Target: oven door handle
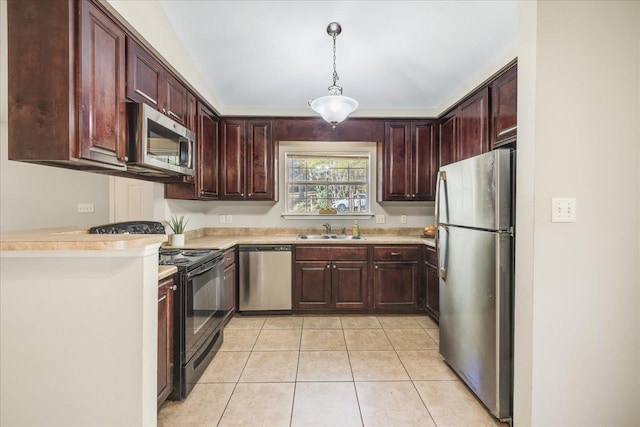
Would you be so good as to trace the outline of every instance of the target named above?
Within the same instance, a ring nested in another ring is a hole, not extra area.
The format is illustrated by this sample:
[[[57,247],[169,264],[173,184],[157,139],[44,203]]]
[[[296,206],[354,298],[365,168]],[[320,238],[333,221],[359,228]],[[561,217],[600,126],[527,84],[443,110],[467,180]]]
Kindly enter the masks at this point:
[[[208,263],[186,274],[186,278],[189,279],[202,275],[215,268],[220,266],[224,261],[224,258],[221,258],[221,259],[217,261],[212,263]]]

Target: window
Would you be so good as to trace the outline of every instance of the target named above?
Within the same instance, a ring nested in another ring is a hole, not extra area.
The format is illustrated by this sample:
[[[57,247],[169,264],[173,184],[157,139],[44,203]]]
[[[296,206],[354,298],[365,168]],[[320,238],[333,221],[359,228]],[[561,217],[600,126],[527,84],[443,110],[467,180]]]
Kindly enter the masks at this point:
[[[287,166],[286,185],[287,213],[317,213],[321,209],[329,208],[334,209],[341,213],[370,213],[369,193],[370,159],[369,153],[285,153],[285,161]]]

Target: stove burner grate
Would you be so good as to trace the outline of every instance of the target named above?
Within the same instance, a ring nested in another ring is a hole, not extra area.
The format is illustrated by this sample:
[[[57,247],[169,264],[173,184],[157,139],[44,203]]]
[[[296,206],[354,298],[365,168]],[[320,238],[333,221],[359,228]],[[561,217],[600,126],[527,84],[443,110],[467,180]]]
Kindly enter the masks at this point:
[[[199,256],[206,255],[212,252],[212,250],[208,249],[201,249],[199,250],[185,250],[181,253],[185,256]]]
[[[191,262],[189,259],[183,258],[179,258],[175,259],[165,260],[161,261],[162,266],[163,265],[185,265],[190,263]]]
[[[180,249],[161,249],[159,252],[160,255],[178,255],[182,253],[182,250]]]

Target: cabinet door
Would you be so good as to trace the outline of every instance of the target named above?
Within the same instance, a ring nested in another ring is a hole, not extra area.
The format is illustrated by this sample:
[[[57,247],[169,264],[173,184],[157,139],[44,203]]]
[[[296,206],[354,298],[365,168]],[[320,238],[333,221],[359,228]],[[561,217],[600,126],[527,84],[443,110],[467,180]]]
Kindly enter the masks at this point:
[[[492,106],[492,121],[491,142],[493,147],[515,140],[517,135],[517,64],[496,80],[491,86]]]
[[[236,262],[227,266],[224,270],[224,287],[223,308],[224,314],[228,321],[235,311],[236,305]]]
[[[172,76],[165,71],[163,74],[164,80],[163,92],[164,98],[164,102],[162,102],[163,98],[161,96],[161,103],[163,107],[163,112],[176,121],[184,125],[187,125],[187,104],[188,92],[185,86]]]
[[[428,313],[432,315],[437,319],[439,318],[439,280],[437,272],[437,268],[428,264],[425,264],[425,268],[426,290],[426,308]]]
[[[294,309],[299,310],[321,310],[331,308],[331,263],[328,261],[299,261],[295,263]]]
[[[198,130],[197,134],[198,144],[197,153],[199,165],[197,165],[199,185],[199,198],[208,199],[213,199],[218,198],[219,190],[219,159],[218,120],[212,111],[202,104],[198,103]]]
[[[163,69],[160,63],[147,52],[139,45],[129,38],[127,40],[127,97],[133,101],[146,103],[160,110],[162,106],[160,102],[162,87],[162,79]]]
[[[382,185],[382,201],[406,200],[410,200],[411,196],[411,157],[412,153],[411,146],[411,131],[409,122],[387,122],[385,125],[385,136],[382,162],[383,162]]]
[[[488,88],[485,88],[459,106],[458,110],[459,136],[457,160],[462,160],[487,152],[489,148],[488,139]]]
[[[221,159],[222,171],[221,169],[222,198],[227,199],[243,199],[245,195],[244,171],[245,151],[245,120],[224,120],[222,124]]]
[[[246,175],[246,199],[274,200],[275,189],[274,174],[274,144],[272,134],[272,122],[269,120],[250,120],[246,122],[248,135],[247,142]]]
[[[455,110],[439,120],[439,134],[438,151],[439,155],[438,168],[454,162],[457,161],[457,115]]]
[[[174,283],[172,278],[159,282],[158,291],[158,342],[157,389],[157,402],[158,408],[162,404],[173,390],[173,367],[174,363],[173,354],[173,289]]]
[[[89,2],[81,2],[81,35],[80,39],[81,49],[80,53],[81,69],[80,81],[82,86],[80,116],[79,157],[120,166],[125,166],[126,143],[125,138],[126,105],[125,62],[125,34],[120,27],[102,13],[99,9]]]
[[[186,123],[186,127],[190,130],[194,132],[198,137],[198,112],[197,101],[195,97],[191,92],[187,92],[187,102]]]
[[[417,262],[409,263],[380,262],[375,264],[374,269],[374,309],[413,309],[418,308],[417,287]]]
[[[412,164],[411,171],[412,185],[411,200],[435,200],[435,191],[437,167],[436,160],[437,160],[436,145],[434,134],[435,127],[433,122],[424,123],[416,122],[411,122],[412,148]]]
[[[332,264],[332,301],[335,308],[340,309],[364,309],[368,308],[368,283],[367,276],[368,262],[350,262],[334,261]]]

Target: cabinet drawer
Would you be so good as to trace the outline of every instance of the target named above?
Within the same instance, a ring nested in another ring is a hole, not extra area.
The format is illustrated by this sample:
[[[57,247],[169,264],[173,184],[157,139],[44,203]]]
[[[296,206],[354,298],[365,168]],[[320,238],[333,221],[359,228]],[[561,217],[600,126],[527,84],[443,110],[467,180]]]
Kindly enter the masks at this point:
[[[296,261],[364,261],[368,260],[368,251],[367,246],[360,246],[296,246]]]
[[[374,261],[398,261],[400,260],[405,261],[410,260],[415,261],[419,259],[419,247],[415,246],[376,246],[374,249]]]
[[[368,251],[366,246],[354,246],[350,247],[336,247],[332,248],[331,255],[331,261],[366,261],[368,258]]]
[[[426,252],[426,262],[431,265],[436,266],[437,264],[437,256],[435,248],[429,247],[427,247]]]
[[[229,249],[224,252],[224,263],[223,265],[225,269],[236,262],[236,251],[234,247],[233,249]]]

